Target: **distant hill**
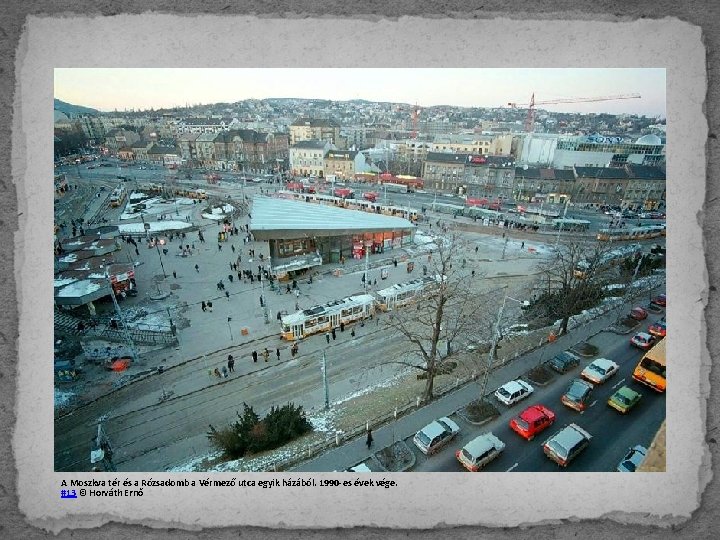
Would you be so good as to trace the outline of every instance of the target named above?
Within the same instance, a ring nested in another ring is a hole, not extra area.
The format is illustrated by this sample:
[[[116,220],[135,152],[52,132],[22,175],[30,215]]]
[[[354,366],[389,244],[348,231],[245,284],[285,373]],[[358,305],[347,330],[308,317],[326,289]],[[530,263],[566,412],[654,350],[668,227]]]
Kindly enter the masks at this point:
[[[90,108],[77,105],[70,104],[62,101],[58,99],[54,99],[54,110],[59,111],[70,117],[82,114],[97,114],[100,112],[98,110]]]

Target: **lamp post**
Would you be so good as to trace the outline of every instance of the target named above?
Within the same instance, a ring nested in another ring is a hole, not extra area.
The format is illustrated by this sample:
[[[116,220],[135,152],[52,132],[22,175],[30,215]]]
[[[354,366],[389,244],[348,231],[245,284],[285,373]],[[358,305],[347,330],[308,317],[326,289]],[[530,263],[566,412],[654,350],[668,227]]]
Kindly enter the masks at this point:
[[[496,354],[497,346],[501,336],[500,329],[503,313],[508,299],[511,300],[522,305],[528,305],[528,301],[522,301],[505,294],[499,310],[498,315],[494,329],[492,338],[491,347],[488,353],[486,370],[483,378],[482,389],[480,395],[484,396],[493,362]]]
[[[327,374],[327,366],[325,350],[324,352],[323,350],[322,357],[321,369],[323,381],[324,395],[324,404],[325,410],[329,410],[329,390]]]
[[[103,258],[103,264],[106,277],[110,291],[110,295],[114,305],[115,310],[121,323],[121,327],[120,332],[127,343],[133,360],[133,362],[138,362],[138,355],[131,337],[128,331],[127,325],[123,314],[118,303],[106,263]]]
[[[231,325],[232,317],[228,316],[227,319],[227,323],[229,331],[231,341],[233,341],[233,335]]]

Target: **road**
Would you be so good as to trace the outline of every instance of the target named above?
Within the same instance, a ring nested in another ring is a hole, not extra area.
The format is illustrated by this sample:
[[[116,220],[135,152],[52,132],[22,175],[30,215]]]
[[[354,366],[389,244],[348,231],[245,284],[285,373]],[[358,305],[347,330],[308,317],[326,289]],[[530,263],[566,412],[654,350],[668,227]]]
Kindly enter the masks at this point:
[[[648,447],[665,417],[665,396],[632,380],[631,375],[643,352],[629,345],[630,335],[623,336],[604,331],[590,341],[600,347],[600,356],[610,358],[619,364],[620,370],[607,383],[594,387],[590,407],[580,414],[561,404],[560,399],[572,378],[579,376],[580,371],[592,360],[586,360],[568,374],[558,375],[545,387],[536,387],[532,396],[508,408],[495,401],[502,414],[498,418],[481,427],[470,424],[457,415],[451,416],[461,428],[460,434],[448,446],[428,459],[416,449],[408,437],[407,442],[416,454],[417,462],[412,470],[416,472],[440,471],[445,472],[465,472],[455,457],[454,452],[479,434],[491,431],[506,444],[504,453],[482,470],[489,472],[515,471],[519,472],[596,471],[613,471],[629,447],[639,444]],[[541,443],[573,421],[593,435],[592,443],[565,469],[558,466],[544,455]],[[527,406],[541,402],[556,413],[555,424],[536,436],[532,441],[527,441],[511,430],[507,423]],[[625,416],[605,404],[610,396],[622,385],[628,385],[643,395],[638,405]],[[646,329],[649,324],[647,320],[638,330]],[[654,315],[649,320],[656,320],[661,315]]]

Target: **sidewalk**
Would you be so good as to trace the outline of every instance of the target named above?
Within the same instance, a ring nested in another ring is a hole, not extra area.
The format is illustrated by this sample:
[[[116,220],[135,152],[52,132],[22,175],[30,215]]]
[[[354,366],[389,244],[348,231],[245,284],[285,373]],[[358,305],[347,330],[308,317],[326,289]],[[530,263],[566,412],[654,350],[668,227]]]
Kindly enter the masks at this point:
[[[448,416],[478,397],[478,385],[472,381],[455,391],[450,392],[427,405],[381,427],[373,427],[374,446],[371,450],[366,447],[364,434],[344,445],[330,450],[317,457],[304,462],[290,469],[294,471],[310,472],[327,471],[342,471],[368,459],[375,452],[398,441],[412,436],[420,429],[437,418]],[[495,388],[505,381],[516,379],[533,367],[559,353],[600,333],[615,322],[619,313],[636,305],[638,301],[632,301],[612,309],[590,322],[572,329],[552,343],[548,343],[494,370],[490,375],[487,388]]]

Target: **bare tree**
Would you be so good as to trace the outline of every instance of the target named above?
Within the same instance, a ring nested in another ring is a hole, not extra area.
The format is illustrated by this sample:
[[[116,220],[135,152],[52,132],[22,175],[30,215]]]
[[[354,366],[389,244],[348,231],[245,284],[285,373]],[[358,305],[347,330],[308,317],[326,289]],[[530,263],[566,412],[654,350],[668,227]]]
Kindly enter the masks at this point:
[[[573,242],[559,246],[554,255],[539,264],[540,275],[535,288],[541,292],[534,300],[530,313],[561,320],[559,334],[566,334],[570,317],[596,305],[603,298],[604,273],[607,268],[604,263],[609,249],[607,243],[583,244]]]
[[[432,400],[435,380],[442,363],[453,351],[453,342],[461,336],[476,335],[484,330],[490,331],[487,300],[469,290],[470,280],[478,280],[480,276],[473,276],[463,263],[463,244],[455,232],[434,241],[432,254],[422,261],[429,278],[434,279],[423,291],[412,305],[397,309],[390,314],[384,323],[404,337],[410,346],[409,360],[400,359],[394,362],[420,370],[427,376],[422,398],[426,403]]]

